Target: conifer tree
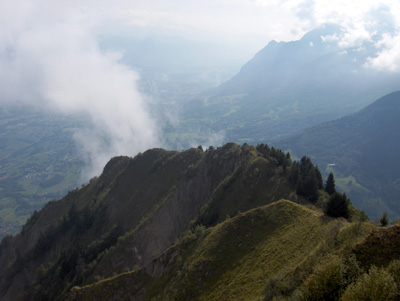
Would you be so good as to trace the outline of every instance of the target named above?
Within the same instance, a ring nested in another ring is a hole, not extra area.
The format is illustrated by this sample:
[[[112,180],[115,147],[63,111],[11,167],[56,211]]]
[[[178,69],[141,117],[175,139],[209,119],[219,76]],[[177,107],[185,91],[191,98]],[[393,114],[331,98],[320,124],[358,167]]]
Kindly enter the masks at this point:
[[[385,212],[382,217],[381,217],[379,221],[380,221],[380,225],[383,227],[386,227],[389,223],[388,215],[387,212]]]
[[[330,195],[334,195],[332,194],[336,193],[335,181],[333,173],[331,172],[328,177],[325,186],[325,191]]]
[[[289,179],[291,182],[296,188],[297,189],[300,179],[301,175],[300,166],[298,162],[296,161],[295,160],[292,164],[291,172],[289,176]]]
[[[320,186],[318,174],[319,172],[314,166],[311,161],[309,157],[303,156],[300,161],[300,176],[296,191],[296,193],[303,196],[309,200],[309,201],[314,202],[318,200],[319,194],[319,190]]]
[[[300,194],[304,196],[309,200],[313,202],[317,201],[319,196],[318,187],[318,182],[315,170],[314,168],[310,169],[309,169],[308,173],[304,176],[301,182],[301,192]]]
[[[324,189],[323,180],[321,173],[318,167],[319,166],[316,166],[315,171],[317,177],[318,185],[318,189]]]
[[[350,201],[345,194],[341,194],[336,192],[332,194],[328,201],[325,213],[329,216],[335,218],[339,217],[343,217],[347,219],[349,218],[349,207]]]

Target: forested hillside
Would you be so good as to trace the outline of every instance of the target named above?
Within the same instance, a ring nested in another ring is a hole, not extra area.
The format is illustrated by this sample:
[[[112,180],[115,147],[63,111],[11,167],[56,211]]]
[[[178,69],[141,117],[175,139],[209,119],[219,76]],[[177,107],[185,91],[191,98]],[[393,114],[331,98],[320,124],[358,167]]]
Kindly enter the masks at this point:
[[[337,120],[325,123],[308,129],[292,137],[276,142],[276,145],[284,149],[289,149],[295,154],[299,156],[307,154],[325,171],[334,171],[338,186],[348,194],[356,206],[366,211],[368,215],[374,218],[380,216],[386,211],[391,214],[392,218],[398,218],[400,214],[400,161],[398,155],[400,151],[400,92],[394,92],[383,97],[358,112]]]

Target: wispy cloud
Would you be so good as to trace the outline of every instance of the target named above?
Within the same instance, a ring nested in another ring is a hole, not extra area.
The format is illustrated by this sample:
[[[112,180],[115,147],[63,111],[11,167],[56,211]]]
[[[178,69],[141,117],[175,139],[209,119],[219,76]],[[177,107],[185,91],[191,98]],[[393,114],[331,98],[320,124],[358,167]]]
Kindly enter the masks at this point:
[[[102,53],[99,49],[94,32],[98,21],[87,17],[83,9],[58,0],[57,5],[52,5],[46,1],[23,1],[17,5],[14,1],[3,0],[0,7],[0,27],[2,28],[0,38],[0,98],[2,103],[22,103],[40,107],[67,114],[79,114],[85,118],[93,125],[91,130],[76,133],[77,140],[86,151],[89,164],[87,176],[98,174],[109,158],[114,155],[134,155],[138,152],[158,144],[158,127],[151,117],[141,95],[137,89],[138,74],[121,64],[117,53]]]
[[[364,65],[369,68],[373,68],[382,71],[400,72],[400,34],[395,35],[385,34],[383,36],[376,45],[378,50],[376,57],[369,57]]]

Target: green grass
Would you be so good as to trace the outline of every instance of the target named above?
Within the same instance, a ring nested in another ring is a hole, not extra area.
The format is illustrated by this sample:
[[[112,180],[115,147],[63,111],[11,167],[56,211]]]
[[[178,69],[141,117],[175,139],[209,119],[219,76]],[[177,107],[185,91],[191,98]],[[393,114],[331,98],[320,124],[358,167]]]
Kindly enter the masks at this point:
[[[362,263],[365,268],[369,268],[371,265],[382,266],[387,266],[391,261],[396,259],[400,259],[400,255],[399,251],[400,247],[400,225],[393,225],[395,226],[376,228],[372,229],[372,230],[366,239],[360,242],[355,246],[354,251],[356,255],[358,260]]]
[[[359,183],[357,181],[355,177],[351,175],[350,175],[346,177],[340,177],[335,179],[336,185],[343,191],[348,192],[355,191],[353,190],[359,191],[363,193],[367,193],[371,191],[370,190],[364,187]]]
[[[270,280],[279,275],[284,280],[288,295],[292,294],[312,269],[313,265],[324,256],[336,248],[335,242],[341,229],[349,226],[344,220],[327,218],[318,210],[314,210],[285,200],[281,200],[272,204],[254,209],[227,220],[203,232],[204,237],[192,235],[183,239],[176,245],[167,250],[163,256],[164,260],[158,260],[163,264],[164,273],[160,276],[147,279],[145,284],[146,300],[263,300],[270,288]],[[113,278],[79,289],[79,301],[88,298],[100,287],[113,287],[113,294],[120,295],[131,295],[131,288],[123,285],[119,286],[115,283],[121,283],[121,278]],[[125,278],[137,277],[140,271],[136,271],[119,276]]]
[[[189,260],[188,273],[183,280],[192,291],[194,296],[199,294],[199,300],[215,300],[248,298],[254,300],[263,299],[263,293],[269,279],[278,273],[289,274],[294,272],[297,267],[304,259],[304,254],[311,254],[316,248],[320,247],[320,242],[330,229],[337,221],[325,219],[318,211],[312,211],[293,203],[286,201],[280,201],[270,205],[249,211],[245,214],[240,215],[215,227],[196,250]],[[202,286],[197,288],[198,284],[195,279],[201,279]]]

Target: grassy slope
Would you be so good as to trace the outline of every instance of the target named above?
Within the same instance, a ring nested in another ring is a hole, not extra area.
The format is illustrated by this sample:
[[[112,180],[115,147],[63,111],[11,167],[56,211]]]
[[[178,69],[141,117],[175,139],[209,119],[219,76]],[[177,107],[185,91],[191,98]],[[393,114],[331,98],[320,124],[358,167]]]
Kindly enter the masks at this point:
[[[262,300],[266,294],[271,279],[279,275],[294,287],[299,285],[305,276],[319,259],[334,248],[334,242],[340,230],[350,226],[346,221],[324,217],[320,211],[307,208],[289,201],[282,200],[272,204],[257,208],[241,214],[205,231],[203,240],[200,236],[185,239],[167,251],[170,259],[164,261],[166,272],[160,277],[156,276],[151,278],[142,270],[125,274],[82,288],[74,288],[72,297],[79,300],[96,299],[107,291],[109,296],[145,297],[149,299],[164,300],[168,299],[181,300],[195,299],[200,300],[210,300],[243,299]],[[131,291],[132,284],[136,284],[140,289]]]
[[[391,261],[396,259],[400,259],[400,225],[394,225],[389,227],[379,228],[374,229],[368,236],[367,238],[355,246],[354,251],[356,255],[358,260],[362,263],[365,268],[369,268],[371,265],[382,266],[387,266]]]

